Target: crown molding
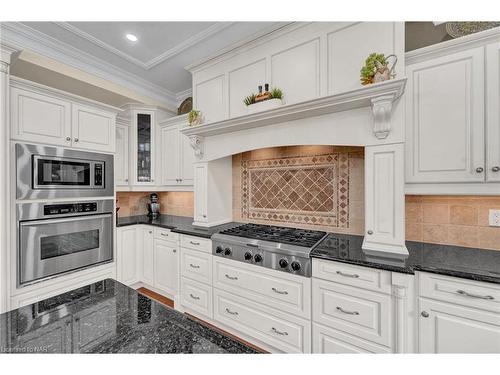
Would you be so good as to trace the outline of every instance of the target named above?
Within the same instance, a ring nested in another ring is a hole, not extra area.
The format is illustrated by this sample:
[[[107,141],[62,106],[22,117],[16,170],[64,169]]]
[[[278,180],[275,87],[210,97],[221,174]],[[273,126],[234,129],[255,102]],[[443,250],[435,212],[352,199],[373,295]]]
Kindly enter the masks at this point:
[[[312,22],[278,22],[242,40],[232,44],[222,49],[211,55],[209,55],[198,61],[184,67],[185,69],[193,73],[209,66],[228,59],[235,55],[279,37],[280,36],[310,24]]]
[[[231,26],[235,22],[219,22],[212,25],[178,44],[146,62],[140,60],[120,50],[67,22],[53,22],[53,23],[78,36],[134,64],[146,70],[148,70],[177,55],[187,49],[192,47],[213,35]]]
[[[140,77],[108,63],[92,55],[77,49],[69,44],[65,43],[18,22],[9,22],[0,24],[2,42],[8,43],[11,47],[20,50],[27,49],[104,79],[165,103],[168,109],[176,110],[177,106],[177,99],[176,94],[164,88],[145,80]]]
[[[187,98],[191,96],[192,96],[192,88],[190,88],[183,91],[181,91],[176,94],[176,98],[178,102],[179,105]]]

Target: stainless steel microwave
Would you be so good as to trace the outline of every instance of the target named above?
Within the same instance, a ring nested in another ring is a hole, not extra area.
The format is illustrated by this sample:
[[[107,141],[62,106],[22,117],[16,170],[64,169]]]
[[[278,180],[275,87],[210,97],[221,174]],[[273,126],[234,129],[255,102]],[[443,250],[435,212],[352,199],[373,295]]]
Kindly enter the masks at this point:
[[[16,166],[17,180],[16,199],[44,199],[78,197],[110,197],[114,195],[113,162],[113,155],[71,150],[58,147],[53,147],[24,144],[16,144]]]

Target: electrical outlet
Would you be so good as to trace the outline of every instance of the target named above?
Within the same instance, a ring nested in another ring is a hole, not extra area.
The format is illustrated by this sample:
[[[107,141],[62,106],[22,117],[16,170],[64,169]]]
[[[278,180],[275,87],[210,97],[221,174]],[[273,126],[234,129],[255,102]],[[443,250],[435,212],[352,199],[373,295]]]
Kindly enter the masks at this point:
[[[489,225],[492,226],[496,226],[500,227],[500,210],[489,209]]]

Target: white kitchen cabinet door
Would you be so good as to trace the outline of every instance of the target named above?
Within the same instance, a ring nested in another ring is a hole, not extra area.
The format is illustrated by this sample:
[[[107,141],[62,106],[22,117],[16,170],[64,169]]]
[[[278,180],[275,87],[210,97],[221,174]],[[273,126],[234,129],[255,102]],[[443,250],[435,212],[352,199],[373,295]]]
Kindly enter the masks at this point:
[[[130,129],[128,125],[116,124],[116,150],[114,167],[115,171],[115,181],[117,186],[124,186],[129,185],[129,159],[130,161],[129,152],[130,151],[129,144],[129,135]]]
[[[119,281],[126,285],[130,285],[138,282],[137,263],[138,256],[136,252],[140,251],[138,244],[137,232],[135,226],[130,227],[118,228],[117,233],[117,277]]]
[[[160,131],[161,143],[161,176],[163,185],[177,185],[179,182],[179,166],[180,162],[179,135],[179,131],[177,126],[162,127]]]
[[[191,147],[189,138],[179,132],[180,158],[181,158],[179,166],[180,178],[180,184],[186,186],[192,186],[194,181],[194,168],[195,156],[193,148]]]
[[[406,91],[407,108],[406,133],[407,140],[406,145],[407,150],[406,181],[410,183],[481,182],[485,180],[484,117],[484,47],[478,47],[473,49],[435,58],[407,66],[408,87]]]
[[[284,93],[284,100],[286,104],[296,103],[319,97],[320,93],[320,47],[319,38],[317,38],[273,55],[271,58],[271,86],[281,88]]]
[[[155,239],[154,242],[154,286],[159,289],[173,296],[177,294],[178,286],[178,255],[177,246],[169,242]]]
[[[155,271],[154,266],[154,236],[152,228],[142,228],[142,236],[142,264],[141,281],[145,283],[153,286],[155,281],[154,274]]]
[[[208,209],[207,190],[208,187],[207,182],[207,165],[203,163],[195,164],[194,171],[194,220],[197,222],[207,222],[207,213]]]
[[[195,103],[194,108],[201,111],[204,119],[205,124],[218,121],[227,118],[226,100],[225,79],[225,75],[221,75],[196,84],[194,88],[194,99]]]
[[[261,59],[238,68],[228,73],[229,81],[229,104],[230,118],[241,116],[247,114],[247,106],[244,104],[243,99],[253,93],[257,93],[259,84],[263,87],[266,82],[266,59]]]
[[[466,307],[420,298],[419,329],[419,353],[500,353],[500,313],[493,313]]]
[[[64,146],[71,146],[71,103],[57,98],[14,87],[11,87],[11,94],[10,98],[11,106],[11,113],[12,139]]]
[[[486,177],[488,182],[500,182],[500,92],[500,42],[491,44],[486,47],[486,104],[487,148]]]
[[[405,233],[404,222],[405,216],[404,197],[404,144],[390,144],[389,145],[371,146],[365,148],[365,221],[366,234],[363,243],[363,249],[367,250],[387,252],[398,254],[408,254],[405,244]]]
[[[75,147],[91,150],[111,152],[115,152],[115,115],[108,112],[101,111],[93,107],[77,104],[72,104],[72,145]]]

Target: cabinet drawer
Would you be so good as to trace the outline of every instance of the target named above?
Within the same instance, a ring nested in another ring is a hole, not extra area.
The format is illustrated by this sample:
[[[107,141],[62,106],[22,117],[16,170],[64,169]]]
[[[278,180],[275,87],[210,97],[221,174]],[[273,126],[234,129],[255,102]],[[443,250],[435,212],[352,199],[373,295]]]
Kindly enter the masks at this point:
[[[177,242],[180,234],[172,232],[168,229],[163,229],[155,228],[154,232],[155,238],[171,242]]]
[[[311,282],[309,278],[293,275],[289,275],[282,272],[265,269],[260,269],[254,266],[217,257],[213,257],[213,261],[214,287],[236,294],[268,306],[301,316],[305,318],[310,318],[310,288]]]
[[[181,242],[180,240],[181,247],[202,251],[208,253],[212,253],[211,240],[209,239],[194,236],[182,235],[181,236]]]
[[[269,345],[281,351],[289,353],[310,353],[310,346],[311,330],[309,321],[277,311],[237,296],[215,289],[214,290],[214,319],[219,322],[264,342]]]
[[[201,283],[182,277],[181,280],[181,303],[184,308],[195,315],[200,314],[204,317],[208,317],[212,320],[213,314],[212,301],[212,287],[208,285]]]
[[[181,251],[181,276],[189,278],[201,282],[203,282],[211,285],[212,281],[212,255],[188,249],[182,248]]]
[[[327,326],[385,346],[391,346],[391,296],[373,292],[316,279],[313,279],[312,283],[313,305],[313,321]]]
[[[343,284],[386,293],[391,293],[391,273],[387,271],[352,265],[331,261],[313,259],[312,274],[314,278],[318,278]]]
[[[500,285],[469,280],[441,275],[425,273],[419,272],[419,284],[420,296],[459,304],[465,306],[475,307],[496,312],[500,312]]]
[[[313,340],[313,353],[332,354],[370,353],[392,353],[389,348],[377,345],[373,343],[362,340],[356,337],[321,325],[313,322],[312,334]]]

